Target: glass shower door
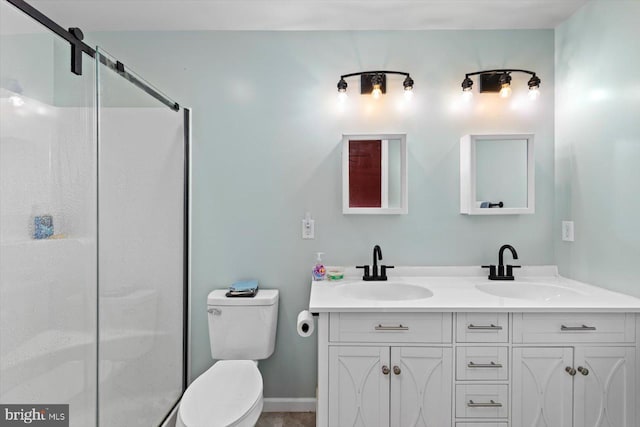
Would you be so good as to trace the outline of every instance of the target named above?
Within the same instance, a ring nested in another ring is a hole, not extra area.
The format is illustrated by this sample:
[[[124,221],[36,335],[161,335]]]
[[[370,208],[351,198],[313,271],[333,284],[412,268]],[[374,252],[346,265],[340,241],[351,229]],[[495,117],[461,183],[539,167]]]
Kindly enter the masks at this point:
[[[69,426],[88,427],[96,425],[96,291],[97,281],[96,250],[96,152],[95,125],[95,75],[93,59],[83,54],[84,75],[78,76],[69,72],[70,56],[69,44],[3,0],[0,4],[0,403],[26,405],[69,404]]]
[[[115,59],[98,48],[98,86],[99,132],[98,136],[99,306],[98,336],[99,342],[99,420],[101,426],[157,426],[182,395],[184,381],[184,239],[184,213],[185,145],[183,112],[170,109],[127,80],[144,80],[127,69],[118,71]]]

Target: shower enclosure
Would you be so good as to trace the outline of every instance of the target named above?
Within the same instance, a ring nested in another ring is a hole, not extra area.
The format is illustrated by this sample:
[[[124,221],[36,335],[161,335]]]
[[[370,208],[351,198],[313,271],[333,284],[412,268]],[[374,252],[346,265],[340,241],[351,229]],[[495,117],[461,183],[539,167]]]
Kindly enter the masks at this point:
[[[189,113],[105,51],[83,44],[75,31],[67,32],[49,21],[22,0],[0,0],[0,405],[21,404],[25,410],[38,405],[68,404],[69,426],[160,426],[181,397],[186,385],[187,341],[188,187]]]

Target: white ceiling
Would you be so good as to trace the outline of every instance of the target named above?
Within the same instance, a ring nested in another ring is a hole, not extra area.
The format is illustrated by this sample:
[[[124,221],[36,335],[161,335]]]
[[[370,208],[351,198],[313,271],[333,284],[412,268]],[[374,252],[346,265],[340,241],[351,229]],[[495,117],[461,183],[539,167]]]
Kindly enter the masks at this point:
[[[83,31],[152,30],[177,31],[200,30],[418,30],[441,29],[538,29],[553,28],[566,19],[588,0],[26,0],[64,27],[79,26]]]

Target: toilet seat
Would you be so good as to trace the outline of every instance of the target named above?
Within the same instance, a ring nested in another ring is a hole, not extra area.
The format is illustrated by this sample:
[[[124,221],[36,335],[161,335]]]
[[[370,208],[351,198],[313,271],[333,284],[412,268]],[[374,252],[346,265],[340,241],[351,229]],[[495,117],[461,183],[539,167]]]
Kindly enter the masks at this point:
[[[256,362],[248,360],[225,360],[218,362],[197,378],[186,390],[181,400],[179,409],[177,426],[192,427],[237,427],[254,426],[261,413],[263,404],[262,394],[263,388],[262,378],[257,366]]]

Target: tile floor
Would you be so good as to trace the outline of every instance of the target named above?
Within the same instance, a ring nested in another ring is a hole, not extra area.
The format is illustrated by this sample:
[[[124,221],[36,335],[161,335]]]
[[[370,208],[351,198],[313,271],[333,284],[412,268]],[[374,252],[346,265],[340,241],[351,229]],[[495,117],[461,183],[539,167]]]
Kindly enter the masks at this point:
[[[257,422],[256,427],[315,427],[315,412],[270,412],[266,413],[263,413]]]

